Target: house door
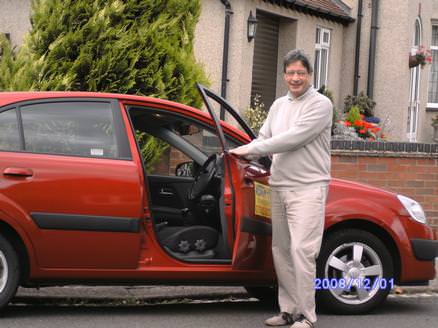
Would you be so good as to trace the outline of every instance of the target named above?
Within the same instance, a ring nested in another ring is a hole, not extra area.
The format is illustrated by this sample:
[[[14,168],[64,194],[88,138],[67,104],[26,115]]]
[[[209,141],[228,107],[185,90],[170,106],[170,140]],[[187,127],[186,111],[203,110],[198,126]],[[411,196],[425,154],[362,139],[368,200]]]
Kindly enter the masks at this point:
[[[419,98],[420,82],[420,65],[411,68],[410,81],[410,94],[408,110],[407,131],[407,137],[409,142],[417,142],[417,137],[418,115],[420,102]],[[421,20],[417,17],[415,24],[414,41],[411,50],[411,54],[415,54],[419,48],[421,44],[421,36],[422,32],[421,25]]]
[[[257,33],[255,38],[254,53],[251,96],[251,104],[256,94],[261,97],[260,101],[264,104],[266,109],[268,109],[274,101],[276,97],[277,67],[278,53],[279,18],[259,11],[257,11],[257,21],[258,19]]]

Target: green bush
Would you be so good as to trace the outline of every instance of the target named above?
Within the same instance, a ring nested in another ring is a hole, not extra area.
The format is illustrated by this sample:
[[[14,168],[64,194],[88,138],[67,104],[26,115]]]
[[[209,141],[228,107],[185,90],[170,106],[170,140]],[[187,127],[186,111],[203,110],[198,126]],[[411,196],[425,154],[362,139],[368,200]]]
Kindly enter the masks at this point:
[[[147,134],[144,132],[136,131],[136,138],[139,144],[142,157],[146,172],[151,172],[155,165],[160,159],[161,154],[170,146],[168,144],[152,136]]]
[[[349,123],[353,124],[358,121],[360,121],[362,120],[359,106],[353,105],[350,109],[346,116],[346,121],[351,122]]]
[[[252,105],[244,112],[243,116],[246,121],[251,128],[255,132],[256,136],[259,132],[259,131],[267,117],[268,113],[263,102],[261,100],[261,95],[257,94],[253,97]]]
[[[18,53],[2,56],[1,67],[12,74],[13,78],[9,80],[4,79],[0,85],[3,90],[76,90],[127,93],[160,97],[196,106],[202,104],[194,86],[197,81],[205,83],[206,79],[201,67],[196,63],[193,53],[193,40],[194,30],[200,11],[199,1],[191,0],[64,0],[32,0],[31,30]],[[2,66],[4,61],[8,62],[6,69]]]
[[[339,119],[339,115],[337,110],[334,105],[333,97],[333,93],[324,85],[322,85],[318,91],[320,93],[324,95],[329,98],[332,103],[333,107],[332,124],[332,136],[334,133],[335,124]]]
[[[198,0],[32,0],[31,28],[22,45],[18,51],[14,51],[5,38],[0,39],[0,90],[14,90],[91,91],[136,94],[164,98],[197,107],[202,103],[195,86],[195,82],[208,83],[201,67],[194,58],[193,49],[194,30],[200,13],[200,4]],[[152,147],[148,149],[157,149],[160,156],[160,147]]]
[[[376,103],[370,98],[362,91],[356,96],[348,95],[344,100],[344,112],[349,112],[352,106],[357,106],[359,109],[361,114],[362,114],[368,117],[372,117],[374,114],[374,110]]]

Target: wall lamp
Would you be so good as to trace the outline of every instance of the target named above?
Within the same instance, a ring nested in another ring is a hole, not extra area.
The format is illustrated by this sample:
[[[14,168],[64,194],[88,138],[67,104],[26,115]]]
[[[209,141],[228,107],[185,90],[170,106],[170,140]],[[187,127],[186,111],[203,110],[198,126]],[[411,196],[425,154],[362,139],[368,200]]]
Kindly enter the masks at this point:
[[[256,35],[256,31],[258,20],[252,15],[252,11],[251,10],[247,20],[247,32],[248,42],[250,42],[254,39]]]

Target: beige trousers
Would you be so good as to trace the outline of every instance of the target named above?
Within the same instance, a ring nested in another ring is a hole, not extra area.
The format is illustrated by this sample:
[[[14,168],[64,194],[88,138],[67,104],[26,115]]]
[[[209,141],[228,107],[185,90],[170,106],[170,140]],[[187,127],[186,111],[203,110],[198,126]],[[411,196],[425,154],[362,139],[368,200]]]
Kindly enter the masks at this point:
[[[312,323],[316,322],[314,280],[316,276],[316,259],[320,250],[324,226],[324,218],[327,193],[328,186],[317,186],[308,189],[289,191],[272,190],[272,226],[273,230],[272,243],[273,258],[278,282],[278,295],[280,311],[291,313],[295,318],[302,314]]]

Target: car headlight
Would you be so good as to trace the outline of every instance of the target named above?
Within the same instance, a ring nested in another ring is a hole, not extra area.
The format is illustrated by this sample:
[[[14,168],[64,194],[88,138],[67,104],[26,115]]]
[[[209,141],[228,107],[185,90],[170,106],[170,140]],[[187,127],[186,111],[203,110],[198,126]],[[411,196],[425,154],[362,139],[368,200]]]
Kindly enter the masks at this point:
[[[397,195],[397,197],[413,219],[421,223],[426,224],[427,220],[426,216],[422,207],[418,202],[408,197],[401,195]]]

